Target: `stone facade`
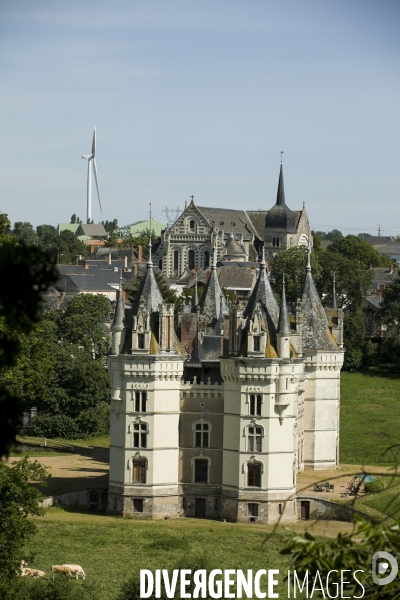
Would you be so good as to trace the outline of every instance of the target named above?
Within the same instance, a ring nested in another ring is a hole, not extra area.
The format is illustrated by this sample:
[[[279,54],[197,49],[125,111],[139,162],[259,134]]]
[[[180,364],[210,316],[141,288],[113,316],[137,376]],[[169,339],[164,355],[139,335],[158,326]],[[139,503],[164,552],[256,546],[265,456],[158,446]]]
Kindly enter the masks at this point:
[[[178,280],[192,269],[205,269],[210,267],[213,248],[216,248],[217,260],[248,261],[257,261],[261,256],[261,249],[264,248],[267,260],[272,260],[276,253],[295,246],[312,244],[312,236],[304,204],[302,210],[292,212],[286,205],[284,191],[283,173],[281,166],[276,204],[268,211],[246,211],[197,206],[193,200],[174,224],[163,231],[155,249],[155,262],[165,276],[174,281]]]
[[[284,286],[280,308],[270,287],[263,251],[256,284],[246,305],[228,305],[219,286],[214,251],[210,277],[199,301],[195,292],[193,305],[183,304],[177,332],[173,328],[173,308],[161,301],[150,257],[147,273],[131,310],[125,316],[120,293],[112,329],[112,354],[108,357],[111,380],[111,449],[108,511],[142,518],[197,517],[234,521],[272,523],[281,519],[289,523],[297,519],[296,496],[296,475],[304,469],[322,469],[338,467],[340,375],[343,358],[342,336],[343,314],[334,306],[324,311],[314,286],[309,260],[301,296],[295,308],[286,305]]]

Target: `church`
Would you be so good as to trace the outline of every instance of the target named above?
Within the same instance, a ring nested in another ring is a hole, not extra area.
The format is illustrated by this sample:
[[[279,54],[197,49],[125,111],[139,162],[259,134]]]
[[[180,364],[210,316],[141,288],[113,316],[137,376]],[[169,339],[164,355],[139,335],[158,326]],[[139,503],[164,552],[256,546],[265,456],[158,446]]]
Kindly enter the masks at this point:
[[[343,362],[343,311],[336,306],[335,297],[331,308],[324,310],[314,283],[310,264],[311,244],[300,297],[294,305],[286,303],[284,280],[279,305],[270,286],[265,254],[274,248],[266,225],[262,241],[246,219],[244,226],[238,216],[228,210],[231,230],[244,252],[251,252],[257,242],[262,244],[256,280],[247,302],[229,303],[223,294],[217,275],[217,254],[222,251],[226,228],[221,230],[192,203],[176,225],[183,228],[179,267],[193,223],[196,237],[195,266],[209,247],[211,268],[210,276],[200,298],[196,288],[190,304],[183,298],[177,329],[174,323],[174,305],[164,303],[155,275],[150,246],[146,273],[132,306],[125,310],[120,287],[112,329],[112,346],[108,361],[111,384],[111,429],[108,509],[110,513],[143,518],[195,517],[240,522],[274,523],[280,519],[288,523],[297,520],[296,475],[306,469],[318,470],[338,468],[340,383],[340,373]],[[281,171],[276,208],[263,216],[264,225],[274,221],[275,243],[279,232],[279,249],[298,242],[302,234],[296,227],[306,214],[290,213],[285,204]],[[173,255],[175,246],[170,246],[165,256]],[[202,236],[205,246],[198,245]],[[244,227],[239,238],[239,225]]]
[[[284,189],[283,172],[281,164],[276,202],[269,211],[246,211],[222,208],[201,207],[194,204],[194,197],[174,224],[164,230],[154,246],[154,262],[167,278],[176,282],[189,271],[193,269],[205,269],[210,268],[212,249],[216,248],[217,261],[228,260],[256,262],[260,259],[262,248],[264,248],[266,260],[270,261],[280,251],[301,245],[307,246],[312,243],[312,237],[304,202],[301,210],[293,211],[286,205]]]

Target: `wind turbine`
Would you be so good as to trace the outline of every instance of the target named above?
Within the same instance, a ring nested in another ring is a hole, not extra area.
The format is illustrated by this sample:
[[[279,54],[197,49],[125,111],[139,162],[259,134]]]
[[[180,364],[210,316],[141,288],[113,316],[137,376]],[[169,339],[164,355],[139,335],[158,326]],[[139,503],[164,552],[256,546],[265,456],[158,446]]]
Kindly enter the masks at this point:
[[[101,202],[100,199],[98,181],[96,161],[95,154],[96,156],[96,127],[94,130],[92,146],[92,150],[91,154],[86,155],[82,155],[82,158],[88,160],[88,168],[87,191],[87,222],[91,222],[92,217],[91,212],[91,195],[92,191],[91,172],[91,161],[93,165],[93,171],[96,184],[97,192],[100,208],[101,214],[102,212]]]

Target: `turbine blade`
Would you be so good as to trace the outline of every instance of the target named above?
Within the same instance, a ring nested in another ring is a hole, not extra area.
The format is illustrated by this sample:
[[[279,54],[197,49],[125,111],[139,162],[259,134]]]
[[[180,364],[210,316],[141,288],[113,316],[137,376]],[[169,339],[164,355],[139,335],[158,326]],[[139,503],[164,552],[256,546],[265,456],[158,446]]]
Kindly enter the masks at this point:
[[[94,130],[92,146],[92,153],[93,157],[95,157],[96,149],[96,127]]]
[[[93,155],[93,169],[96,185],[99,203],[101,213],[102,215],[102,208],[100,198],[98,182],[97,169],[95,157]]]

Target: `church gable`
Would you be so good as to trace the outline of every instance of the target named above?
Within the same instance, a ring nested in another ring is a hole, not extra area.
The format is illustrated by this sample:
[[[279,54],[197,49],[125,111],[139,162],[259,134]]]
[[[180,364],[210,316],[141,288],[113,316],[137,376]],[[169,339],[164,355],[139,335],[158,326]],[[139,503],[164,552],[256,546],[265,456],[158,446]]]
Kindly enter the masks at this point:
[[[170,228],[169,233],[170,237],[188,234],[199,234],[205,235],[210,234],[212,227],[207,221],[192,201],[190,204]]]

